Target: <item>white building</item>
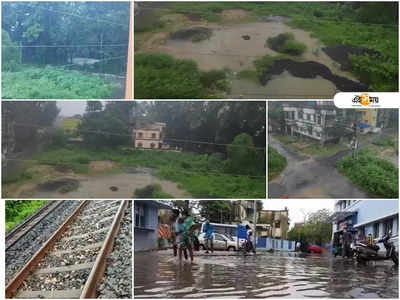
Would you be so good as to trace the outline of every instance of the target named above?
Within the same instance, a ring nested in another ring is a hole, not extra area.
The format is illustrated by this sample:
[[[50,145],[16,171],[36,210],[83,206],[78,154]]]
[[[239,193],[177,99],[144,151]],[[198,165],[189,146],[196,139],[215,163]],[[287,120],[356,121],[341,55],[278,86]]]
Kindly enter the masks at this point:
[[[336,110],[332,102],[313,101],[308,103],[303,103],[302,105],[296,104],[284,104],[283,107],[284,120],[285,124],[284,129],[287,134],[294,136],[304,136],[321,142],[322,143],[334,139],[335,137],[329,134],[327,129],[333,127],[336,119]]]
[[[163,145],[165,123],[156,122],[152,123],[138,122],[135,129],[133,129],[133,134],[134,146],[135,148],[152,149],[161,149]]]

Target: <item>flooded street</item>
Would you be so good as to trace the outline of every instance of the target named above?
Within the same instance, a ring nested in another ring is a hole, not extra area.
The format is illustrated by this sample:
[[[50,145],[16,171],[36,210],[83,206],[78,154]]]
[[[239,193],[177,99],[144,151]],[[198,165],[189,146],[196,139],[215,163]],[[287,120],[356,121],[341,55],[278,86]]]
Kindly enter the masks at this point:
[[[276,150],[287,159],[287,166],[278,177],[272,180],[268,184],[268,197],[271,198],[359,198],[369,198],[370,196],[352,183],[345,177],[336,170],[335,163],[340,156],[335,156],[331,158],[322,157],[318,158],[307,157],[292,151],[283,146],[275,139],[270,134],[269,139],[269,145]],[[339,155],[343,155],[347,152],[343,151]]]
[[[185,263],[179,264],[172,255],[172,250],[167,251],[135,253],[135,298],[204,298],[208,297],[243,298],[289,297],[294,298],[312,297],[325,298],[398,298],[398,269],[394,268],[392,263],[388,261],[373,265],[359,265],[351,260],[315,255],[302,256],[292,253],[267,253],[255,256],[205,256],[195,257],[195,264]]]

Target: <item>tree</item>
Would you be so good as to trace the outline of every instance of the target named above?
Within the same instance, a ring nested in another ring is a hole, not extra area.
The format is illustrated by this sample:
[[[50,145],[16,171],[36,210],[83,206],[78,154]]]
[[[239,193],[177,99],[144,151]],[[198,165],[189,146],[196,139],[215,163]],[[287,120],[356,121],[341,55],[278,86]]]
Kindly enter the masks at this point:
[[[199,201],[200,215],[211,222],[218,223],[228,223],[232,221],[232,215],[231,217],[232,207],[232,202],[228,200],[203,200]]]
[[[293,228],[288,232],[288,236],[289,240],[298,240],[306,242],[314,243],[320,245],[331,240],[332,234],[332,224],[331,211],[327,209],[322,209],[315,212],[309,214],[306,222],[301,226],[297,226]]]
[[[260,149],[256,149],[253,142],[252,137],[245,133],[242,133],[235,137],[235,138],[231,145],[227,147],[228,156],[228,160],[226,166],[228,172],[242,175],[243,174],[253,175],[262,174],[264,169],[265,161],[263,158],[263,151],[260,151]]]

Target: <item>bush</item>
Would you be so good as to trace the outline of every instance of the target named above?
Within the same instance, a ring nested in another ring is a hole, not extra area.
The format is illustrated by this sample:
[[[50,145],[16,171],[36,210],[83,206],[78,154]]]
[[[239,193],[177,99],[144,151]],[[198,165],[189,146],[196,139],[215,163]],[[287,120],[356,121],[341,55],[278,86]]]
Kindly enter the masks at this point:
[[[281,155],[274,149],[270,147],[268,147],[268,179],[269,181],[276,177],[277,176],[284,170],[287,165],[287,161],[285,157]]]
[[[19,65],[18,62],[18,56],[20,51],[18,47],[12,42],[8,32],[3,29],[2,30],[2,71],[15,71],[17,70]]]
[[[380,159],[370,154],[369,150],[362,150],[358,152],[358,158],[354,160],[350,154],[338,162],[338,170],[347,177],[354,183],[364,188],[367,192],[376,197],[391,198],[398,198],[398,168],[394,165],[386,160]]]
[[[233,141],[232,144],[227,147],[228,160],[226,162],[226,171],[233,174],[250,175],[265,175],[264,169],[262,166],[266,164],[262,154],[261,153],[261,149],[256,149],[254,145],[252,137],[245,133],[243,133],[236,136]]]
[[[217,90],[222,91],[227,88],[227,84],[224,71],[217,71],[201,72],[198,68],[195,62],[190,60],[176,59],[167,54],[140,53],[135,55],[135,98],[142,99],[192,99],[205,98],[209,97],[211,90]]]
[[[110,83],[97,76],[86,75],[76,72],[48,66],[44,68],[30,67],[25,66],[22,71],[14,72],[2,72],[2,97],[6,99],[90,99],[107,98],[111,96],[113,87]]]
[[[43,205],[47,202],[44,200],[6,200],[5,203],[6,227],[6,231],[8,231],[20,223],[26,218],[32,214]]]
[[[173,196],[167,193],[162,192],[162,188],[161,185],[157,184],[150,184],[152,185],[148,185],[143,188],[137,188],[135,191],[134,198],[157,198],[161,199],[166,198],[174,198]]]
[[[301,55],[307,49],[306,45],[302,43],[295,40],[294,35],[293,33],[283,33],[274,37],[268,38],[266,44],[272,49],[278,52],[283,53],[290,55]]]

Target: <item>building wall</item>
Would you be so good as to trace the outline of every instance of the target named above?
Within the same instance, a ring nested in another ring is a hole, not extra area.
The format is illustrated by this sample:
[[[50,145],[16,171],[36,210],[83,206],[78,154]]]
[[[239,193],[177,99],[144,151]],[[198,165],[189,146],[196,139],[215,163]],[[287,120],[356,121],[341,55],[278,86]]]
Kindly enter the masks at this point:
[[[135,148],[153,149],[158,149],[162,148],[160,146],[161,141],[159,140],[146,140],[136,139],[135,142]],[[154,147],[152,147],[152,145],[153,143]]]
[[[134,202],[135,210],[136,211],[137,206],[142,206],[144,210],[144,219],[145,221],[143,226],[139,227],[136,226],[136,221],[135,223],[134,234],[135,232],[134,243],[134,247],[135,251],[140,251],[158,249],[158,210],[157,206],[150,205],[150,200],[148,205],[142,202]],[[136,219],[136,213],[135,216]]]
[[[399,224],[398,219],[398,211],[399,209],[397,200],[369,200],[351,201],[349,205],[344,208],[343,202],[344,201],[340,200],[335,203],[335,211],[356,211],[358,216],[354,216],[353,227],[357,228],[364,227],[365,229],[365,234],[368,235],[369,233],[373,234],[374,223],[379,223],[379,236],[382,236],[383,232],[384,222],[387,217],[392,218],[393,216],[392,236],[398,235],[398,228]],[[333,224],[334,231],[336,231],[336,224]]]

